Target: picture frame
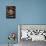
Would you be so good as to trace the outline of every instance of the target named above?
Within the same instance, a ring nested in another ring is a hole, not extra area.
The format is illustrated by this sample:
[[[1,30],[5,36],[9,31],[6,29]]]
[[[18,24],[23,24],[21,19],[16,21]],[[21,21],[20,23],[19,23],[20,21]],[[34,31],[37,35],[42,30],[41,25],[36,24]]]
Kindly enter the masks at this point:
[[[6,6],[6,18],[16,18],[16,6]]]

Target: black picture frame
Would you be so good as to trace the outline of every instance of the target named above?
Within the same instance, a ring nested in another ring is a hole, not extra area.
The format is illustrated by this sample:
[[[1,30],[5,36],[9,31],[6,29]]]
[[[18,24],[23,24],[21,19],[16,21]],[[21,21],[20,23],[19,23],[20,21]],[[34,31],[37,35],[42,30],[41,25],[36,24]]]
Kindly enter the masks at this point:
[[[6,18],[16,18],[16,6],[6,6]]]

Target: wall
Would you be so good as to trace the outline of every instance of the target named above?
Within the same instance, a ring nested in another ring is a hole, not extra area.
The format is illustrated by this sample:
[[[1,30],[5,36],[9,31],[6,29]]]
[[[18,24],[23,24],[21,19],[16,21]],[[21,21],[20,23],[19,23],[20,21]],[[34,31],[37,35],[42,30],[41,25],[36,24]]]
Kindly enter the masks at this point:
[[[17,26],[17,22],[16,21],[18,20],[14,19],[6,19],[6,6],[10,4],[8,4],[9,2],[9,0],[0,0],[0,44],[7,44],[8,42],[8,34],[11,32],[16,32],[17,35],[17,28],[16,30]],[[14,2],[13,3],[14,6],[16,4],[16,0],[13,1],[14,0],[10,0]],[[17,43],[17,38],[15,42]]]
[[[21,24],[46,24],[46,0],[18,0],[16,1],[17,11],[17,20],[20,20],[16,22],[18,23]]]
[[[5,44],[6,43],[7,45],[8,41],[7,37],[9,33],[9,32],[13,31],[11,32],[18,32],[17,29],[17,24],[46,24],[46,0],[13,0],[15,1],[11,0],[12,1],[14,2],[14,5],[16,5],[16,19],[6,19],[6,6],[10,4],[8,4],[9,2],[9,0],[0,0],[0,44],[3,44],[1,43]],[[16,41],[17,43],[17,40]]]

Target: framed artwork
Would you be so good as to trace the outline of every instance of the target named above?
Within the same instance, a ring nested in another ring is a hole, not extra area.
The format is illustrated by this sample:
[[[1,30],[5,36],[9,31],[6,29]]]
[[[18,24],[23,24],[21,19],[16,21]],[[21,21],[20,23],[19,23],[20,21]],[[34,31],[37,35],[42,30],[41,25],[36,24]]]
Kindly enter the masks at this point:
[[[20,39],[20,42],[21,40],[31,40],[31,41],[46,41],[46,25],[43,24],[43,25],[42,24],[40,25],[40,24],[38,25],[38,24],[33,25],[33,24],[20,24],[18,25],[18,34],[20,33],[20,35],[18,35],[18,38]],[[20,37],[19,37],[20,36]]]
[[[16,18],[16,6],[6,6],[6,18]]]

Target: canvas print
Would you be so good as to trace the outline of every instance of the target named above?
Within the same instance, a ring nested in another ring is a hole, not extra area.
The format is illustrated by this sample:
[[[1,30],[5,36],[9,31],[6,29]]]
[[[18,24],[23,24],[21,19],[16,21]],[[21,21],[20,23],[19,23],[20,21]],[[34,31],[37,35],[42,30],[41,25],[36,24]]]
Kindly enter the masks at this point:
[[[40,45],[42,45],[40,43],[44,44],[42,43],[45,42],[46,42],[46,25],[37,25],[25,24],[19,24],[18,27],[18,39],[20,40],[18,40],[20,44],[18,45],[21,46],[32,46],[33,45],[34,46],[34,42],[37,46],[37,44]]]
[[[20,40],[24,40],[25,38],[25,40],[38,41],[46,41],[46,25],[28,25],[24,24],[26,25],[19,25],[20,29],[19,32],[20,30]]]
[[[7,6],[6,9],[6,18],[16,18],[16,6]]]

